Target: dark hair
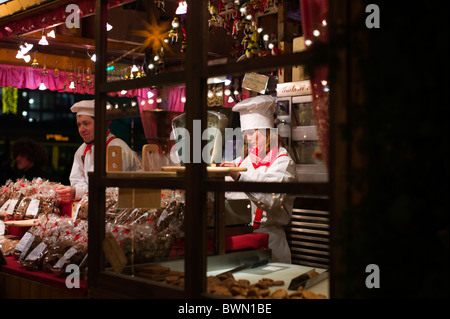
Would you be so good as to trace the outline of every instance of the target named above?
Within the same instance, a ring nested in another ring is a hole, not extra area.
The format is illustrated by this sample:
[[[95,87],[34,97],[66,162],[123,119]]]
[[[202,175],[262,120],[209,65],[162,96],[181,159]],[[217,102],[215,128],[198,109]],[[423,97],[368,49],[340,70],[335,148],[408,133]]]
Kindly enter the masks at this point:
[[[28,138],[22,138],[15,141],[12,147],[13,156],[15,158],[19,155],[26,157],[28,160],[33,162],[35,167],[41,168],[47,163],[48,159],[48,153],[46,149],[38,143]]]

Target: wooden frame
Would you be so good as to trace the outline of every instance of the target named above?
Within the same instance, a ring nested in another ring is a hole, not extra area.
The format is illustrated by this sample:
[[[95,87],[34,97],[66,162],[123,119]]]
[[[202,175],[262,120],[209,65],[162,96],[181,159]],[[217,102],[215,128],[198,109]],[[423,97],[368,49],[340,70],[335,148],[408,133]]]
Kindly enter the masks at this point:
[[[96,0],[96,50],[97,60],[95,72],[96,131],[95,170],[89,177],[89,261],[88,288],[95,294],[106,292],[120,296],[160,298],[198,298],[206,296],[206,215],[204,206],[207,192],[242,191],[273,192],[273,185],[265,183],[228,183],[207,178],[204,163],[187,163],[184,177],[167,180],[163,178],[133,178],[133,188],[180,188],[186,190],[185,238],[185,285],[184,290],[177,287],[134,279],[104,271],[104,263],[101,244],[105,237],[104,223],[105,219],[105,187],[130,187],[130,181],[125,178],[116,177],[108,178],[105,170],[106,136],[101,124],[106,121],[106,93],[127,89],[149,87],[155,84],[186,83],[186,129],[191,133],[193,129],[192,124],[194,119],[201,119],[203,127],[206,122],[207,107],[206,102],[207,78],[224,75],[237,75],[253,71],[264,71],[319,61],[326,62],[326,50],[321,49],[268,57],[262,60],[256,59],[243,62],[206,67],[206,42],[207,24],[197,22],[207,20],[207,15],[205,1],[188,1],[189,8],[186,19],[187,34],[205,35],[189,38],[189,45],[197,50],[187,50],[185,71],[169,72],[139,79],[106,83],[106,40],[107,0]],[[329,194],[329,183],[290,183],[277,185],[277,192],[293,193],[306,195]]]

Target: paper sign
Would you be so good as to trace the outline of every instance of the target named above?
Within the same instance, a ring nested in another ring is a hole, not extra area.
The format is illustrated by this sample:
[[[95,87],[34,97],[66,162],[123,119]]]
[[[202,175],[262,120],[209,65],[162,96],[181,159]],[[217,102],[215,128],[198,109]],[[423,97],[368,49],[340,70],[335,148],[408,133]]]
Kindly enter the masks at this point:
[[[270,77],[255,73],[246,73],[243,80],[242,85],[243,88],[259,93],[264,94],[268,84],[269,78]]]
[[[105,239],[102,244],[102,248],[106,258],[112,266],[116,273],[120,274],[127,262],[126,257],[120,246],[112,235],[109,233],[105,235]]]

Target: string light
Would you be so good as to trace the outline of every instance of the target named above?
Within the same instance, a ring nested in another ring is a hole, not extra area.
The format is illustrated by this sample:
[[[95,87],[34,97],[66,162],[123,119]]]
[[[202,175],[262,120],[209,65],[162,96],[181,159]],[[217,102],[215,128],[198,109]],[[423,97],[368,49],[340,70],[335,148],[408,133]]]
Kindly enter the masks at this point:
[[[47,32],[47,36],[51,38],[55,38],[55,31],[53,30],[51,31],[48,33]]]
[[[45,29],[43,29],[42,32],[42,37],[40,41],[39,40],[38,44],[43,45],[49,45],[49,44],[46,38],[45,33]]]

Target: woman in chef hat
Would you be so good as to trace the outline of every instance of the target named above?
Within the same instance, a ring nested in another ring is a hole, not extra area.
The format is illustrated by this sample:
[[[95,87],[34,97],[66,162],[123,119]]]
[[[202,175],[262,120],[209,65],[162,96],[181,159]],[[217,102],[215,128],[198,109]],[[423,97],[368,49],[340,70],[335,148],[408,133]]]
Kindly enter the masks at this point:
[[[278,143],[278,135],[274,127],[274,123],[276,107],[274,98],[269,95],[261,95],[249,98],[238,103],[233,107],[233,111],[240,113],[241,130],[247,146],[242,157],[238,157],[234,161],[222,163],[221,167],[244,167],[248,169],[244,172],[231,172],[230,175],[235,181],[280,183],[281,182],[294,182],[296,178],[295,164],[284,147]],[[272,261],[276,262],[291,263],[291,255],[284,229],[291,219],[294,197],[286,194],[245,192],[251,201],[253,226],[255,232],[269,233],[269,247],[272,251]]]
[[[74,104],[71,108],[71,112],[76,113],[76,120],[78,131],[84,142],[78,149],[74,156],[74,161],[69,179],[71,186],[61,186],[56,188],[55,192],[59,194],[62,200],[77,200],[82,198],[88,191],[88,173],[94,171],[94,146],[95,114],[95,100],[84,100]],[[108,130],[106,139],[107,141],[106,146],[111,145],[120,146],[122,150],[122,171],[137,170],[135,154],[124,141],[116,137]]]

